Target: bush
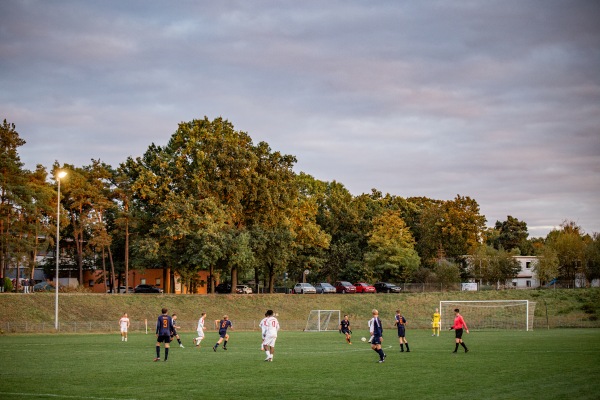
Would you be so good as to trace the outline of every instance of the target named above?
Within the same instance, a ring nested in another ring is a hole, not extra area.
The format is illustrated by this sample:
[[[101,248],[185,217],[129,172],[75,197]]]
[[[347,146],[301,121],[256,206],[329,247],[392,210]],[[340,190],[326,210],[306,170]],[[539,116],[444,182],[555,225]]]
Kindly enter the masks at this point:
[[[3,284],[4,288],[4,292],[10,292],[13,290],[13,286],[12,282],[9,278],[5,277],[3,278],[4,280]]]

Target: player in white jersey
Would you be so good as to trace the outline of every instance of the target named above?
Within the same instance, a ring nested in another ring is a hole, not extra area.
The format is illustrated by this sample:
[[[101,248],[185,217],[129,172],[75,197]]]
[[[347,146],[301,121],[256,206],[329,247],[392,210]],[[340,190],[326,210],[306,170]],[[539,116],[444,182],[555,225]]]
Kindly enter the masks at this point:
[[[280,328],[279,323],[277,319],[273,314],[273,310],[267,310],[265,317],[261,322],[261,326],[263,341],[262,348],[265,350],[267,357],[265,361],[271,362],[273,361],[275,342],[276,344],[277,335]]]
[[[126,312],[122,316],[119,321],[121,336],[121,341],[123,341],[127,342],[127,339],[128,329],[130,325],[130,321]]]
[[[202,312],[201,316],[198,322],[197,330],[198,336],[194,339],[194,343],[196,347],[199,347],[201,342],[204,338],[205,323],[206,312]]]

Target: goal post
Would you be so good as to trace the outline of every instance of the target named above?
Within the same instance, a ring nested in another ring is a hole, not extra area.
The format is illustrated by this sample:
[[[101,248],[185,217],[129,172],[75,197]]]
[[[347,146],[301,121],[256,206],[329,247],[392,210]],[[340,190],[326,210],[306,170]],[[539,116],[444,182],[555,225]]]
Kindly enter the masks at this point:
[[[528,300],[489,300],[485,301],[440,301],[439,306],[441,327],[448,329],[453,324],[454,316],[454,309],[458,308],[461,314],[464,318],[469,329],[508,329],[533,330],[533,326],[535,307],[536,303]]]
[[[336,331],[339,329],[340,321],[340,310],[311,310],[307,319],[306,327],[305,327],[304,331],[313,332],[332,331]]]

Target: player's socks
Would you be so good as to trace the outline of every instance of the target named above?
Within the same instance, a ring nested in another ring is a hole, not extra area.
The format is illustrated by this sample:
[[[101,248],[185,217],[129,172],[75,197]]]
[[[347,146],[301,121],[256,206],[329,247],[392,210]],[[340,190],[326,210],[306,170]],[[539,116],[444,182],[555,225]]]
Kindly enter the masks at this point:
[[[223,345],[223,349],[226,350],[227,350],[227,346],[226,348],[227,344],[227,341],[224,341]]]
[[[409,352],[410,352],[408,343],[405,343],[406,347],[406,351]]]
[[[182,343],[180,339],[181,338],[177,338],[178,343],[181,345]]]
[[[459,343],[456,343],[455,346],[454,353],[456,353],[458,349],[459,345]]]
[[[465,344],[463,343],[465,342],[462,342],[460,343],[463,348],[465,349],[465,353],[469,351],[468,350]]]
[[[404,352],[404,345],[402,344],[400,344],[401,352]]]
[[[159,359],[160,357],[160,346],[156,346],[156,358]]]
[[[165,357],[164,361],[167,361],[169,352],[169,348],[167,348],[169,347],[165,348]]]

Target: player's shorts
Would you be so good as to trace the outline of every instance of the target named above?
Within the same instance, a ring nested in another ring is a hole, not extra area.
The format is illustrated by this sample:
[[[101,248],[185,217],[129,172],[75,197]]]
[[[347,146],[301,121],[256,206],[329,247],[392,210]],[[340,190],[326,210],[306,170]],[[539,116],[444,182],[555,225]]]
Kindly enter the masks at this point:
[[[204,338],[204,331],[202,330],[198,330],[197,333],[198,333],[198,337],[200,338]]]
[[[432,322],[432,327],[434,328],[438,328],[440,327],[440,323],[438,322]]]
[[[371,342],[372,345],[377,345],[382,343],[382,337],[380,336],[373,336]]]
[[[275,345],[277,337],[269,336],[268,336],[264,338],[263,342],[263,346],[275,347]]]
[[[127,333],[128,331],[127,327],[121,327],[121,333]]]
[[[219,335],[221,338],[225,338],[227,334],[227,332],[225,331],[219,331]]]
[[[342,329],[341,333],[342,332],[344,334],[350,334],[350,330],[348,329]]]
[[[462,327],[461,329],[456,329],[455,332],[455,338],[457,339],[461,339],[462,337],[463,331]]]
[[[163,343],[167,344],[171,342],[171,336],[169,335],[159,335],[157,339],[158,344],[159,343]]]
[[[403,327],[398,327],[397,332],[398,330],[398,337],[405,337],[405,328]]]

